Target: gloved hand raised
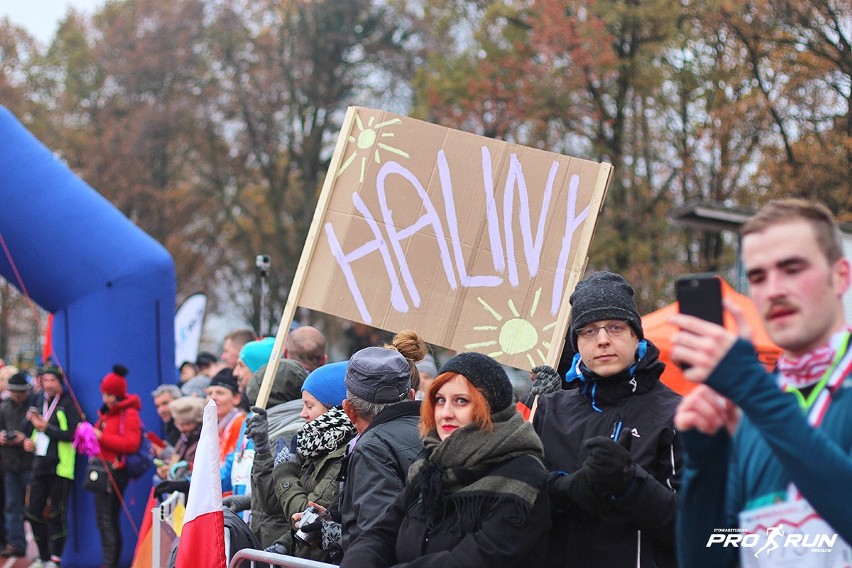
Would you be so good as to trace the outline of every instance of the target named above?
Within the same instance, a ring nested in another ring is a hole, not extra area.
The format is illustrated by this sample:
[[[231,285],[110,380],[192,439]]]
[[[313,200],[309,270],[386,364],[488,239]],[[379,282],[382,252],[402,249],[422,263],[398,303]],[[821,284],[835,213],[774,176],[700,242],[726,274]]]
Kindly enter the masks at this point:
[[[259,407],[255,406],[250,408],[253,414],[247,420],[247,424],[245,436],[253,440],[256,452],[269,452],[270,446],[268,432],[268,418],[266,410]]]
[[[247,510],[251,508],[251,495],[231,495],[223,498],[222,504],[231,510],[238,513]]]
[[[615,496],[620,496],[628,490],[633,479],[635,467],[630,452],[633,437],[630,429],[626,428],[620,434],[617,442],[607,437],[599,436],[588,439],[584,445],[591,452],[583,465],[593,472],[596,482],[606,491]]]
[[[593,516],[600,516],[610,510],[612,506],[612,499],[601,486],[595,482],[593,473],[589,468],[584,466],[572,474],[558,474],[551,477],[548,486],[550,500],[558,508],[576,507]]]
[[[562,378],[554,368],[547,365],[533,367],[532,372],[534,378],[531,390],[532,394],[545,394],[561,390]]]

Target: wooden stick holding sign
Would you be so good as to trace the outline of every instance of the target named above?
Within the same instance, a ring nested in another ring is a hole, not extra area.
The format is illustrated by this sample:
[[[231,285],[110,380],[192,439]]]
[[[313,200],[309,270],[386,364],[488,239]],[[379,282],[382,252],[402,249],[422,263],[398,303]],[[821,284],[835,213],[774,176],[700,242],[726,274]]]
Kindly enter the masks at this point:
[[[334,183],[334,176],[326,175],[323,186],[314,215],[287,300],[282,315],[271,354],[266,367],[255,405],[265,409],[268,401],[286,340],[287,334],[294,318],[300,292],[305,280],[310,262],[317,244],[322,222],[325,216]],[[329,172],[337,171],[348,135],[353,127],[356,107],[349,107],[347,111],[329,168]]]
[[[457,351],[478,351],[514,367],[529,369],[544,362],[556,366],[568,325],[570,292],[582,276],[590,243],[612,171],[611,166],[482,137],[373,109],[353,107],[348,110],[324,184],[258,398],[258,405],[266,404],[288,329],[298,305],[390,331],[413,329],[428,342]]]

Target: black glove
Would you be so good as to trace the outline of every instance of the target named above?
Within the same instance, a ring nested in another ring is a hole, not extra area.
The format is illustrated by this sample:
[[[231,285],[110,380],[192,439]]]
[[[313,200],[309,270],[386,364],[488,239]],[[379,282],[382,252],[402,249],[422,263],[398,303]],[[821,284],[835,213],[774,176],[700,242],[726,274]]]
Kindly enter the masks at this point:
[[[533,367],[532,371],[534,378],[531,390],[532,394],[545,394],[560,391],[562,384],[562,379],[558,372],[553,368],[547,365]]]
[[[247,420],[247,424],[245,436],[253,440],[256,452],[270,452],[270,446],[268,432],[268,418],[266,410],[259,407],[255,406],[250,408],[253,414]]]
[[[601,487],[594,482],[594,475],[590,469],[584,466],[573,474],[561,475],[551,477],[548,488],[551,502],[558,508],[576,507],[593,516],[600,516],[610,510],[612,506],[612,499]]]
[[[175,491],[183,493],[188,493],[190,484],[189,480],[184,479],[182,480],[169,480],[163,481],[154,487],[154,496],[159,499],[163,497],[164,494],[170,494]]]
[[[235,512],[241,512],[251,508],[251,495],[231,495],[223,498],[222,504],[226,507]]]
[[[324,517],[319,517],[312,522],[301,526],[298,529],[305,533],[310,533],[322,530],[323,522]]]
[[[629,488],[634,476],[634,466],[630,451],[633,437],[630,429],[625,428],[620,434],[617,443],[608,437],[600,436],[591,438],[584,444],[591,453],[583,465],[593,472],[597,483],[606,491],[612,495],[619,496],[626,492]]]

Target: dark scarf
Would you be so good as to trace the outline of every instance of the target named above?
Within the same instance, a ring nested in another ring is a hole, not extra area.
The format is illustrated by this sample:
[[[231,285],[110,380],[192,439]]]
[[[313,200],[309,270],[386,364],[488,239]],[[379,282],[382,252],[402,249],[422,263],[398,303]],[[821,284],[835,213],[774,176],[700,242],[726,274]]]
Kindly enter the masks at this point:
[[[314,460],[337,449],[342,445],[347,443],[356,433],[355,427],[341,407],[334,407],[301,427],[297,435],[297,451],[300,456],[310,460]]]
[[[431,529],[444,519],[451,520],[451,529],[462,535],[475,529],[480,522],[484,508],[497,500],[510,500],[517,505],[516,514],[506,520],[517,526],[523,523],[531,510],[540,491],[528,467],[505,468],[499,477],[488,473],[518,456],[529,456],[543,463],[543,450],[541,442],[530,424],[526,423],[513,405],[492,415],[493,431],[486,431],[473,424],[458,429],[442,442],[434,430],[424,438],[424,446],[428,457],[414,462],[409,471],[409,483],[419,484],[423,509]]]
[[[643,394],[651,390],[656,385],[666,365],[659,360],[659,349],[652,343],[646,339],[639,342],[636,354],[636,361],[633,365],[610,377],[601,377],[589,369],[581,360],[579,353],[575,355],[572,364],[565,377],[567,383],[572,386],[579,386],[581,393],[589,398],[593,409],[602,413],[601,406],[610,406],[618,403],[621,399],[638,394]]]

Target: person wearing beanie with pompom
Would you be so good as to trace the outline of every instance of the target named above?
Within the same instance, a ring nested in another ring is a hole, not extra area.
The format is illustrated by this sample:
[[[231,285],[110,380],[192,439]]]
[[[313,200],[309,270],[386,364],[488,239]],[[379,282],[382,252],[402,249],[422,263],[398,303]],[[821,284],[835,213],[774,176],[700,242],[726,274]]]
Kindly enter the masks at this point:
[[[644,336],[632,286],[618,274],[598,271],[579,283],[570,298],[572,310],[568,337],[576,353],[565,379],[569,388],[540,396],[532,423],[544,443],[545,465],[552,474],[549,489],[554,514],[545,566],[562,567],[635,566],[639,568],[674,566],[674,529],[682,456],[680,440],[675,433],[673,418],[680,397],[659,381],[665,365],[659,359],[659,350]]]
[[[412,464],[404,491],[383,516],[351,543],[343,558],[341,567],[423,565],[483,566],[512,568],[525,564],[542,567],[551,519],[542,445],[532,428],[515,409],[512,385],[504,369],[493,359],[479,353],[462,353],[448,360],[431,386],[421,408],[420,430],[425,448],[425,457]]]
[[[138,451],[142,441],[142,425],[140,416],[141,400],[137,394],[128,394],[127,389],[128,368],[117,364],[110,373],[104,376],[100,383],[103,405],[98,411],[99,417],[94,426],[94,431],[99,441],[100,449],[99,455],[91,459],[101,459],[110,469],[112,479],[109,484],[108,492],[94,492],[96,523],[101,537],[102,555],[102,566],[109,568],[116,568],[120,563],[122,540],[120,525],[121,499],[129,480],[124,468],[124,459],[127,454],[132,454]]]

